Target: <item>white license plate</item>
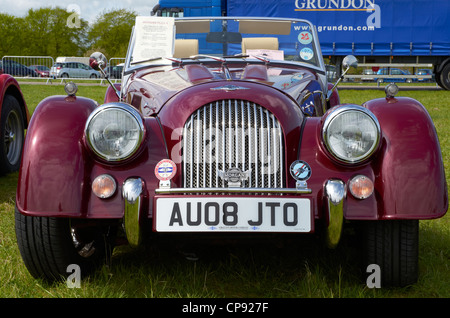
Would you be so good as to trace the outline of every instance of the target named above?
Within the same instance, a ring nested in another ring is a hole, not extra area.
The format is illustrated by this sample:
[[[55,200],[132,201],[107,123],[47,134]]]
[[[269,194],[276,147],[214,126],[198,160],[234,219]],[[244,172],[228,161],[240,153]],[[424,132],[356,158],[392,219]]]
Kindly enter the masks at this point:
[[[189,198],[157,198],[155,219],[157,232],[210,232],[214,231],[229,232],[310,232],[312,220],[310,199],[286,198],[235,198],[231,197],[217,198]]]

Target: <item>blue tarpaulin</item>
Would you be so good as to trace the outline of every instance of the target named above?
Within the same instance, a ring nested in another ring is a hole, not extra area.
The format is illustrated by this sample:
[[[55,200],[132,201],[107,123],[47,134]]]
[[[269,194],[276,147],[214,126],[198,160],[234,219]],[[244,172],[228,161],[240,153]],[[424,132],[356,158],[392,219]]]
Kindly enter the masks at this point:
[[[228,0],[227,16],[263,16],[307,19],[316,25],[322,49],[323,55],[401,55],[405,56],[412,55],[450,55],[450,0],[302,0],[248,0],[242,1]]]

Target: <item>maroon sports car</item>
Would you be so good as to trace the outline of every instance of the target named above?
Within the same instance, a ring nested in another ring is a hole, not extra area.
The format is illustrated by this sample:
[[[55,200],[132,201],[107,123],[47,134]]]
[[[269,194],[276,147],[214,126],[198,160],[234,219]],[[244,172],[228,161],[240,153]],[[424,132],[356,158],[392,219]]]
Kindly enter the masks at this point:
[[[442,217],[448,209],[447,188],[442,158],[436,130],[424,106],[414,99],[396,96],[398,87],[388,84],[385,97],[358,105],[341,103],[336,86],[328,83],[315,26],[304,20],[253,18],[186,18],[138,17],[130,41],[121,83],[107,89],[104,105],[76,95],[76,87],[72,84],[67,87],[67,96],[51,96],[39,104],[31,120],[26,139],[17,193],[16,229],[18,242],[25,264],[33,276],[52,280],[66,274],[67,265],[77,264],[86,272],[110,253],[121,234],[132,247],[141,244],[144,233],[212,237],[250,237],[256,240],[263,234],[281,236],[320,233],[329,247],[334,248],[339,243],[344,226],[355,224],[363,231],[363,270],[374,263],[380,267],[383,286],[412,284],[418,279],[418,257],[419,221]],[[90,65],[100,70],[107,64],[102,54],[93,54]],[[357,65],[356,59],[351,55],[344,60],[344,72]]]

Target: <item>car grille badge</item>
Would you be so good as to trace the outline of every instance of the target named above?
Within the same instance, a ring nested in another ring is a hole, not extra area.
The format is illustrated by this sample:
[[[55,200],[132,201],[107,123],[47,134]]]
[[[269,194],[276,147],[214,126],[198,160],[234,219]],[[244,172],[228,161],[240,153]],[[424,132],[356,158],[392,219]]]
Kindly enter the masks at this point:
[[[218,171],[218,176],[225,181],[227,181],[227,184],[229,188],[237,188],[241,187],[242,182],[248,179],[250,175],[251,170],[243,171],[239,168],[233,167],[225,171],[219,170]]]
[[[211,88],[210,90],[215,91],[217,91],[222,90],[226,92],[240,90],[248,90],[249,88],[239,86],[229,84],[231,85],[226,85],[218,87]]]

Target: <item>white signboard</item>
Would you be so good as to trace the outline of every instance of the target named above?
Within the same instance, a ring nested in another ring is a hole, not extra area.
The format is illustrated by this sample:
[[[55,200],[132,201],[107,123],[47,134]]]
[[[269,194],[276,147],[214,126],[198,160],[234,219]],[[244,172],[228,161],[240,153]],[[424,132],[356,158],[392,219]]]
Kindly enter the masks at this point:
[[[173,56],[175,27],[174,18],[170,17],[162,17],[136,16],[135,33],[136,33],[135,44],[133,52],[133,63],[137,63],[149,60]]]

